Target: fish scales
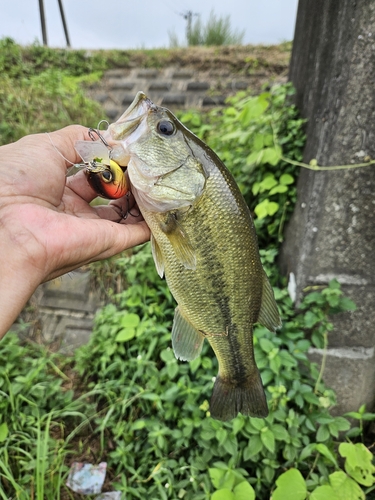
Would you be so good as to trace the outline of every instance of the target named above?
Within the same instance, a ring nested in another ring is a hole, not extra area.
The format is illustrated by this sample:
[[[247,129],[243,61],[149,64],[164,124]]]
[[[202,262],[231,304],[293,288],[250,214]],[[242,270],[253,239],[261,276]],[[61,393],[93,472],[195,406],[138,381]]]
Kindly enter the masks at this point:
[[[219,367],[210,404],[211,416],[221,420],[228,420],[240,413],[263,418],[268,414],[267,404],[258,369],[255,363],[253,345],[253,325],[259,321],[272,331],[281,324],[272,290],[261,264],[255,230],[249,210],[232,176],[214,152],[182,125],[170,111],[156,106],[140,92],[131,106],[117,122],[109,127],[106,139],[113,148],[113,159],[121,165],[127,165],[132,191],[152,234],[151,242],[155,263],[160,275],[165,275],[169,287],[178,305],[172,329],[172,343],[175,354],[179,359],[190,360],[199,356],[204,339],[208,340],[218,360]]]

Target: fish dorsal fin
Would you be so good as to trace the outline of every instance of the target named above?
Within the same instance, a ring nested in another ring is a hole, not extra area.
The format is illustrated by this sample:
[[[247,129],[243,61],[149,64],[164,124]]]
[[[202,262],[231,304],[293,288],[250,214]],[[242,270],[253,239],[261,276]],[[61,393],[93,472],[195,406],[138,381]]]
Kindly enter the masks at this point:
[[[265,273],[263,273],[263,282],[262,299],[260,311],[258,317],[258,322],[272,332],[281,326],[281,321],[278,310],[273,291],[268,279]]]
[[[189,238],[177,219],[178,215],[176,212],[169,212],[159,225],[160,229],[164,232],[173,248],[177,259],[185,268],[195,270],[196,266],[196,255]]]
[[[162,254],[159,246],[153,235],[151,233],[151,245],[152,253],[155,265],[158,275],[162,278],[163,278],[164,272],[164,262]]]
[[[183,317],[178,307],[175,310],[174,319],[172,329],[172,345],[176,358],[186,361],[190,361],[199,356],[203,345],[204,337],[201,333],[192,326],[190,322]]]

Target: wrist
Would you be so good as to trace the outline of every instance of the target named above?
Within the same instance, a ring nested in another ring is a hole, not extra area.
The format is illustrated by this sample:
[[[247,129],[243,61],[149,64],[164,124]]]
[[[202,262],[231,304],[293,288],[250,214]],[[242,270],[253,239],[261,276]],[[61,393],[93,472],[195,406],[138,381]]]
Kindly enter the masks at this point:
[[[30,253],[23,247],[19,240],[14,240],[2,223],[0,215],[0,246],[1,250],[0,269],[0,339],[7,332],[17,318],[29,299],[43,279],[39,270],[32,265]]]

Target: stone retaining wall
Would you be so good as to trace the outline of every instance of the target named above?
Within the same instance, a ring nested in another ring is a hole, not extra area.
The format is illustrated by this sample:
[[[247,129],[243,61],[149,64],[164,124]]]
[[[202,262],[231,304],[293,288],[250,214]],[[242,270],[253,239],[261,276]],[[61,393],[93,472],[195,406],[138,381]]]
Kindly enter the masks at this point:
[[[225,70],[197,71],[192,68],[167,67],[163,69],[136,68],[132,69],[119,69],[107,71],[101,83],[92,87],[89,91],[89,96],[101,103],[110,121],[116,120],[130,104],[138,91],[143,91],[155,104],[160,105],[176,110],[192,108],[201,108],[205,109],[215,106],[221,106],[225,104],[225,100],[228,96],[233,95],[240,90],[250,89],[254,92],[260,92],[263,85],[273,80],[275,82],[281,82],[286,81],[286,70],[278,74],[271,75],[265,71],[250,74],[236,75]]]

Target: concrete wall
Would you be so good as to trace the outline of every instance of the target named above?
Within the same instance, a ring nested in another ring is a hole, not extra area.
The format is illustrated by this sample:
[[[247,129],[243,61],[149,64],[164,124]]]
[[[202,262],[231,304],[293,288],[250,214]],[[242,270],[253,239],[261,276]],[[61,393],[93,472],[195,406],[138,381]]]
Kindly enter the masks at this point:
[[[375,274],[374,270],[375,238],[375,165],[361,169],[320,172],[313,172],[302,169],[298,185],[298,199],[294,214],[287,229],[281,262],[285,273],[294,272],[297,283],[297,294],[300,298],[307,285],[327,284],[334,276],[338,279],[345,294],[354,300],[358,307],[357,311],[343,314],[334,319],[335,330],[329,334],[328,355],[324,379],[338,394],[338,413],[357,409],[363,402],[371,410],[375,401]],[[307,119],[307,142],[303,158],[307,164],[315,157],[320,165],[342,165],[360,163],[366,159],[375,158],[375,95],[374,90],[375,72],[375,4],[366,0],[314,0],[300,0],[290,71],[290,78],[297,89],[296,104]],[[321,362],[323,352],[315,350],[311,354],[314,361]]]

